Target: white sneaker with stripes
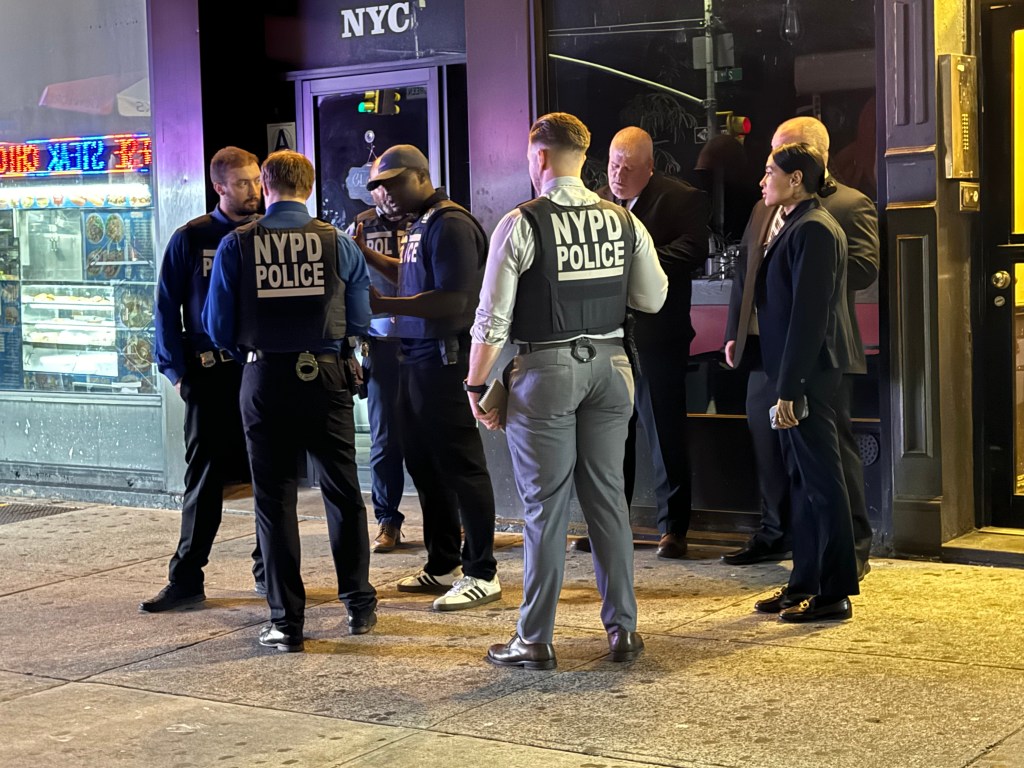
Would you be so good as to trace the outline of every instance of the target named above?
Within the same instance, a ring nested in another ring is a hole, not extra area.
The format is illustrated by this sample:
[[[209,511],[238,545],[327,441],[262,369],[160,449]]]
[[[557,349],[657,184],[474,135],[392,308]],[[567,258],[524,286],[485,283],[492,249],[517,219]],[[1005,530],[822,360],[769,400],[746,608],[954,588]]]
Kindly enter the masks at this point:
[[[447,592],[463,575],[462,567],[458,566],[449,573],[440,575],[431,575],[422,570],[414,575],[401,579],[397,585],[397,590],[401,592],[432,593],[438,594]]]
[[[501,596],[501,589],[497,574],[493,579],[489,581],[469,576],[465,576],[455,581],[446,594],[436,599],[433,604],[433,610],[438,611],[451,611],[469,608],[499,600]]]

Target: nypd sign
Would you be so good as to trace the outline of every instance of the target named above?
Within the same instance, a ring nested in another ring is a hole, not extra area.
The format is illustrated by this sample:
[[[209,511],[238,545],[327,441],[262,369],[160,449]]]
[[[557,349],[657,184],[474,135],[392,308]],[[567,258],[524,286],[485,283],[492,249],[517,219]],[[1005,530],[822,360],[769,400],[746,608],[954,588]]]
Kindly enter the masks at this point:
[[[259,298],[272,298],[321,295],[325,294],[325,274],[322,260],[323,244],[318,234],[306,232],[262,233],[254,237],[257,292]]]
[[[621,219],[613,211],[599,208],[591,208],[586,210],[553,212],[551,216],[555,239],[558,281],[598,279],[623,276],[625,266],[625,244]]]

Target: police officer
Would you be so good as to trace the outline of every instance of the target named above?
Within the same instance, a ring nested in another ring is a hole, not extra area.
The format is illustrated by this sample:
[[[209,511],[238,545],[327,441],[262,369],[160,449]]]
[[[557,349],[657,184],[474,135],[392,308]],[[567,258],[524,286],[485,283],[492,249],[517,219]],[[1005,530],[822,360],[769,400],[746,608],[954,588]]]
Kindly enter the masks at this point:
[[[517,630],[510,643],[491,646],[486,657],[492,664],[549,670],[557,664],[552,642],[556,607],[563,577],[570,496],[573,485],[588,523],[611,661],[632,661],[644,648],[637,630],[637,606],[633,586],[633,544],[624,490],[623,461],[628,424],[633,410],[633,376],[622,344],[626,307],[656,313],[665,302],[669,285],[649,234],[635,215],[584,188],[580,177],[591,135],[585,125],[572,115],[554,112],[538,119],[531,128],[528,152],[530,178],[542,195],[505,215],[493,234],[476,320],[466,389],[474,415],[492,430],[501,425],[498,411],[481,412],[478,401],[489,372],[509,334],[519,346],[509,380],[507,433],[517,485],[525,510],[524,593]]]
[[[389,553],[401,542],[401,526],[405,519],[399,509],[404,489],[405,475],[397,422],[400,341],[392,335],[395,323],[393,318],[385,314],[376,316],[371,320],[363,360],[371,438],[370,468],[371,478],[371,497],[379,531],[371,546],[372,552]],[[412,217],[397,211],[384,186],[377,186],[371,192],[375,206],[356,216],[352,233],[357,243],[393,259],[397,259]],[[381,296],[396,296],[396,286],[375,270],[370,270],[371,284]],[[379,166],[379,157],[371,164],[370,179],[375,179]]]
[[[373,267],[398,284],[397,297],[374,296],[370,301],[374,311],[396,315],[395,335],[401,339],[399,409],[405,462],[420,497],[428,559],[421,571],[397,582],[398,591],[444,593],[433,602],[434,609],[443,611],[469,608],[500,599],[501,591],[493,551],[495,512],[493,492],[476,423],[464,405],[463,384],[468,368],[469,333],[486,257],[486,235],[474,217],[431,184],[427,158],[412,145],[395,145],[380,156],[378,172],[367,188],[385,187],[399,211],[415,215],[399,261],[366,248],[364,254]],[[461,546],[460,522],[465,534],[465,546]]]
[[[299,153],[286,150],[272,153],[263,164],[261,176],[268,206],[266,217],[236,230],[223,241],[216,254],[203,322],[211,338],[246,361],[242,379],[241,408],[251,463],[259,540],[265,557],[271,622],[260,631],[259,644],[283,651],[302,651],[305,593],[300,573],[300,545],[296,510],[298,461],[307,450],[319,474],[340,598],[348,608],[348,632],[363,635],[376,624],[376,595],[368,580],[369,550],[365,510],[356,474],[350,346],[345,336],[364,333],[369,320],[368,277],[364,261],[351,238],[331,226],[311,218],[304,205],[315,183],[312,164]]]
[[[169,566],[169,583],[157,596],[140,604],[140,611],[154,613],[205,600],[203,572],[221,521],[225,481],[247,479],[249,472],[238,402],[242,370],[226,351],[217,347],[203,329],[201,314],[209,286],[209,275],[216,249],[222,238],[237,227],[256,219],[260,200],[260,171],[257,156],[231,145],[216,152],[210,163],[210,178],[220,201],[211,213],[191,220],[172,234],[160,267],[154,316],[157,365],[185,402],[186,471],[179,544]],[[257,594],[267,593],[258,541],[252,555]]]

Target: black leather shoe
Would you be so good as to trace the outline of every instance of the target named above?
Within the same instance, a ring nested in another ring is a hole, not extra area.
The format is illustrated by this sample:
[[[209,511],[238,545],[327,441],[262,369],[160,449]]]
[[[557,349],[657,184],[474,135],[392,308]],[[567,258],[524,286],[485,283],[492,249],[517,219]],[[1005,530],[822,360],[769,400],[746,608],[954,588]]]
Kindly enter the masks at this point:
[[[304,650],[304,641],[301,634],[297,636],[285,633],[272,624],[268,624],[262,628],[259,635],[259,644],[266,647],[274,648],[280,651],[287,652],[298,652]]]
[[[731,565],[745,565],[763,562],[774,562],[792,558],[792,551],[771,548],[755,539],[750,541],[740,549],[722,556],[722,562]]]
[[[348,613],[348,620],[349,634],[354,635],[362,635],[370,632],[373,627],[377,624],[377,615],[375,610],[369,612],[357,615],[352,613]]]
[[[819,603],[819,597],[816,596],[797,605],[783,610],[779,615],[780,620],[795,623],[803,623],[827,621],[841,621],[851,619],[853,615],[852,606],[848,598],[844,598],[827,603]]]
[[[570,546],[572,551],[583,552],[588,553],[592,552],[591,542],[589,538],[585,536],[573,540]]]
[[[643,652],[645,646],[642,638],[636,631],[627,631],[616,627],[608,632],[609,652],[610,660],[614,662],[632,662]]]
[[[546,670],[556,668],[556,659],[553,647],[550,643],[525,643],[516,633],[507,644],[498,644],[490,646],[485,659],[496,666],[520,667],[533,670]]]
[[[681,559],[686,556],[687,548],[687,543],[685,538],[672,533],[668,533],[661,536],[657,550],[657,557],[664,559]]]
[[[811,595],[795,593],[791,595],[788,590],[788,587],[783,587],[770,598],[757,601],[754,606],[755,610],[762,613],[776,614],[785,609],[798,605],[803,601],[809,599]]]
[[[205,601],[206,596],[202,587],[197,588],[184,588],[175,584],[168,584],[154,597],[139,604],[139,612],[154,613],[167,611]]]

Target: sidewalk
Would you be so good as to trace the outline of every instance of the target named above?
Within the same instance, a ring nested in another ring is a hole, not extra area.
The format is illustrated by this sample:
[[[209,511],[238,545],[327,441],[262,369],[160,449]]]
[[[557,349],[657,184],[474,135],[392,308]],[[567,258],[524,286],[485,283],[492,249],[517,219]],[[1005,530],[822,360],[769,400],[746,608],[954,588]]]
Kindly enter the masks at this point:
[[[302,494],[303,571],[308,595],[305,654],[283,654],[259,648],[256,633],[268,614],[265,602],[253,593],[249,556],[254,540],[251,500],[231,500],[207,572],[207,602],[194,609],[158,615],[139,614],[137,604],[161,589],[178,530],[177,512],[81,504],[73,511],[0,525],[0,608],[5,636],[0,648],[0,765],[21,768],[237,766],[476,768],[481,767],[605,768],[643,765],[754,768],[1024,767],[1024,571],[878,559],[854,603],[854,621],[839,625],[789,626],[752,611],[752,603],[786,581],[786,567],[775,564],[738,568],[722,565],[719,548],[695,547],[686,561],[658,561],[651,546],[636,552],[636,581],[646,653],[631,666],[608,662],[589,556],[569,552],[558,618],[557,671],[533,672],[493,668],[482,660],[487,646],[512,636],[521,591],[523,548],[520,535],[497,534],[497,555],[505,599],[479,610],[432,614],[429,598],[397,593],[396,579],[419,568],[424,558],[415,505],[405,531],[411,543],[392,554],[373,556],[371,578],[381,596],[380,622],[369,636],[348,637],[344,607],[337,602],[324,521],[314,494]]]

